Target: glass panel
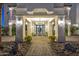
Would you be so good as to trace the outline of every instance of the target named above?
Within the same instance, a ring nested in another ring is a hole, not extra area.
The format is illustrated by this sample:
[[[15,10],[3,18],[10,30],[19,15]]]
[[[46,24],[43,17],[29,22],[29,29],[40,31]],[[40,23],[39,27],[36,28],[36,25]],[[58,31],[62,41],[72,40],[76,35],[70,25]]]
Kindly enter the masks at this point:
[[[45,33],[45,25],[36,25],[36,35],[44,35]]]

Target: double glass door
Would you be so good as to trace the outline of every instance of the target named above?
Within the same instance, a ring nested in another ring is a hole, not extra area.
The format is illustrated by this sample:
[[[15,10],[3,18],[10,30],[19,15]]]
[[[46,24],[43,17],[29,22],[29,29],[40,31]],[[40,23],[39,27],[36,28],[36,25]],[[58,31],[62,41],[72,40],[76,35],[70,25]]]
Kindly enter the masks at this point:
[[[36,35],[39,35],[40,36],[45,34],[45,25],[36,25]]]

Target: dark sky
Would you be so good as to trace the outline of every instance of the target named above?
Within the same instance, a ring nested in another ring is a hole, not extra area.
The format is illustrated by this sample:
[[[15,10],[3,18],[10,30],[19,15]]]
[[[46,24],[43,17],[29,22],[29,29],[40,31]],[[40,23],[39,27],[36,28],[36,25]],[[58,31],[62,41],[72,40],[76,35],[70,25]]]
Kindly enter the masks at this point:
[[[4,26],[5,22],[4,11],[4,6],[2,6],[2,20],[1,25]]]
[[[20,6],[17,7],[28,8],[29,11],[31,11],[35,8],[45,8],[49,10],[50,11],[52,11],[53,7],[53,3],[21,3],[17,4]]]

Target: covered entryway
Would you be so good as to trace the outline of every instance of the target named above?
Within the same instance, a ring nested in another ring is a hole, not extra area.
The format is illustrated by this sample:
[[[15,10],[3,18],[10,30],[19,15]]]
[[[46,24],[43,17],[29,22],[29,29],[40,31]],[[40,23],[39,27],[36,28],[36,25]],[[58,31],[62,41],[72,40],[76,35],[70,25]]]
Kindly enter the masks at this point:
[[[32,10],[34,11],[27,11],[26,8],[16,8],[16,40],[22,40],[23,39],[24,40],[26,36],[27,33],[27,36],[33,36],[31,37],[36,36],[42,35],[40,36],[42,36],[46,35],[47,37],[55,35],[53,36],[56,36],[56,41],[63,42],[65,42],[65,36],[64,34],[65,30],[64,32],[65,24],[65,18],[64,14],[54,14],[53,11],[48,11],[47,9],[43,8],[36,8]],[[25,30],[26,28],[27,26],[27,30]],[[28,13],[25,13],[26,12]]]

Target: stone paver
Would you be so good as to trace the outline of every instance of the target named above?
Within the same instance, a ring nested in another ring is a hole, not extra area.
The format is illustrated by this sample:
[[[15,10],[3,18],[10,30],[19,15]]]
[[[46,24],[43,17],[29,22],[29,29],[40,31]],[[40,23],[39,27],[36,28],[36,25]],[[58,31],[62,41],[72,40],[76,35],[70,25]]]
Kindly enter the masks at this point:
[[[68,36],[70,37],[66,37],[66,41],[79,41],[79,36]]]
[[[49,41],[48,38],[43,36],[35,36],[37,37],[33,37],[32,42],[32,44],[28,52],[27,53],[28,56],[51,56],[52,55],[51,52],[51,48],[49,44],[48,45]]]
[[[2,42],[8,42],[15,41],[15,36],[2,36],[1,40],[2,38]]]

